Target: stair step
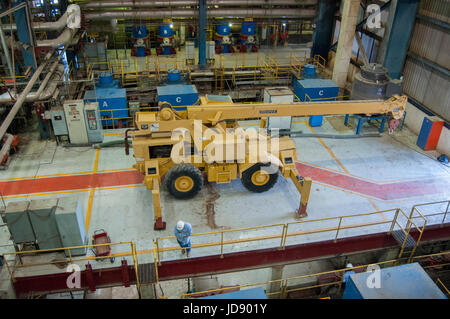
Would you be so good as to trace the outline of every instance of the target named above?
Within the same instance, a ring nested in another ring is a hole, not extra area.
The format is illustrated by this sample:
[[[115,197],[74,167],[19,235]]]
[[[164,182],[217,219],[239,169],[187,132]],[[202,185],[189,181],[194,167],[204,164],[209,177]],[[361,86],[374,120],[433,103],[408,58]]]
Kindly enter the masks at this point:
[[[139,264],[138,269],[139,282],[142,284],[155,283],[156,283],[156,275],[154,263],[146,263],[144,264]]]
[[[392,235],[394,238],[399,244],[399,245],[403,245],[404,239],[405,241],[405,236],[406,236],[402,230],[397,230],[392,232]],[[409,235],[406,240],[405,247],[406,248],[412,248],[412,247],[416,246],[416,241]]]

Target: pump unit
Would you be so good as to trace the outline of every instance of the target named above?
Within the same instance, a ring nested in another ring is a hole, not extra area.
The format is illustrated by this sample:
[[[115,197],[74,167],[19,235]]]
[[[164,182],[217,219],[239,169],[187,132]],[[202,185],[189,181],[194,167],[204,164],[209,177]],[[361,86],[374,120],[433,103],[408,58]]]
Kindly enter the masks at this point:
[[[157,55],[169,55],[176,54],[176,50],[173,46],[173,39],[174,41],[173,35],[172,24],[170,23],[164,23],[158,27],[158,37],[160,44],[160,46],[156,49]]]
[[[84,103],[93,102],[98,102],[102,125],[118,127],[124,126],[126,124],[128,115],[126,93],[126,89],[122,89],[118,87],[118,81],[113,79],[111,72],[104,72],[99,76],[99,80],[96,84],[96,89],[86,91],[84,97]]]
[[[215,48],[216,54],[227,53],[234,53],[234,49],[232,46],[231,25],[227,22],[223,22],[225,23],[220,23],[216,25],[215,42]]]
[[[193,105],[199,100],[199,95],[195,85],[177,84],[162,86],[157,87],[158,102],[167,102],[177,111],[184,111],[187,109],[186,106]]]
[[[250,51],[253,52],[257,52],[258,48],[256,44],[255,27],[256,26],[255,22],[250,21],[246,21],[242,23],[240,38],[237,47],[240,52],[246,52]]]
[[[138,26],[134,26],[132,33],[132,41],[134,44],[134,46],[131,51],[131,55],[133,56],[140,57],[144,57],[150,55],[151,55],[150,47],[149,43],[149,39],[146,26],[145,25],[142,25]]]
[[[294,81],[294,92],[295,94],[301,102],[314,102],[333,101],[337,100],[339,92],[339,88],[335,82],[331,80],[325,79],[306,79],[302,80],[298,80]],[[323,115],[311,115],[309,118],[309,126],[321,126],[323,119]]]

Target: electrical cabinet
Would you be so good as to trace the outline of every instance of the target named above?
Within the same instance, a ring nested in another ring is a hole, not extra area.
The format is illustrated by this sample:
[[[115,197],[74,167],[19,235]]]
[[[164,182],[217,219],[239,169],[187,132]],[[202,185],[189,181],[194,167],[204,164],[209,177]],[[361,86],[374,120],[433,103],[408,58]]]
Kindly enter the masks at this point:
[[[176,111],[183,111],[187,110],[186,106],[190,105],[194,105],[199,99],[199,95],[195,85],[179,84],[170,84],[172,85],[161,86],[157,87],[158,102],[168,102],[173,106]]]
[[[206,58],[207,60],[211,60],[215,59],[215,41],[209,41],[207,42],[206,53]]]
[[[84,110],[85,115],[86,129],[89,143],[99,143],[103,142],[103,138],[104,138],[101,120],[98,108],[98,102],[91,102],[89,103],[85,103]]]
[[[186,46],[186,59],[190,60],[194,60],[195,59],[194,48],[195,45],[194,42],[190,41],[186,41],[185,48]]]
[[[444,125],[444,121],[440,118],[436,116],[430,117],[424,117],[422,124],[421,130],[418,137],[416,144],[423,150],[435,150],[439,141],[440,136]]]
[[[126,94],[126,89],[124,88],[121,89],[115,86],[113,87],[102,88],[100,87],[96,87],[96,90],[89,90],[85,92],[84,99],[85,102],[98,102],[101,117],[102,121],[102,125],[110,126],[114,124],[115,127],[117,127],[119,122],[122,124],[126,124],[128,115],[127,101]]]
[[[58,199],[58,204],[56,208],[55,215],[56,222],[63,247],[70,247],[86,245],[88,244],[87,232],[85,226],[85,219],[83,209],[81,203],[77,197],[66,197]],[[86,248],[78,248],[70,251],[72,256],[86,255]],[[68,255],[68,251],[66,251],[66,255]]]
[[[58,199],[44,199],[42,200],[31,200],[28,209],[28,211],[32,227],[35,233],[37,242],[39,249],[45,249],[60,248],[62,246],[55,218],[55,210],[58,203]]]
[[[67,125],[66,120],[64,109],[63,107],[52,107],[50,110],[50,118],[52,122],[54,134],[56,136],[68,135],[69,134]]]
[[[29,218],[28,211],[29,201],[20,201],[18,202],[10,202],[7,206],[5,212],[5,218],[10,232],[13,238],[14,243],[16,244],[28,242],[35,242],[36,238]]]
[[[134,122],[135,115],[137,111],[138,113],[140,109],[140,102],[138,101],[130,101],[129,103],[130,117],[132,117]]]
[[[337,99],[339,92],[339,88],[335,82],[331,80],[325,79],[306,79],[302,80],[297,80],[293,82],[294,88],[294,92],[301,102],[314,102],[333,101]],[[309,126],[321,126],[323,119],[323,115],[313,115],[309,117]]]
[[[70,143],[75,144],[83,144],[88,143],[88,138],[86,128],[84,113],[84,104],[83,100],[68,100],[63,105],[66,118],[67,126],[69,134]]]
[[[287,87],[275,87],[271,88],[264,88],[264,103],[293,103],[293,92]],[[268,117],[267,124],[267,128],[269,131],[274,129],[285,130],[290,130],[291,126],[291,116],[283,116],[279,117]]]

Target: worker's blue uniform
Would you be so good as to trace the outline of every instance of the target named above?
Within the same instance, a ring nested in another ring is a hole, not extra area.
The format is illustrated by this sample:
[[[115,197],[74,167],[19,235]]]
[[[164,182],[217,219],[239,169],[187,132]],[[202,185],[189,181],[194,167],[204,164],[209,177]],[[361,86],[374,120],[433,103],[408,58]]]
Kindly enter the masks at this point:
[[[182,248],[191,247],[190,238],[192,234],[192,225],[186,222],[184,223],[184,227],[180,232],[175,225],[174,229],[174,233],[176,237],[179,244]],[[187,248],[186,250],[188,254],[189,253],[191,249]]]
[[[343,278],[343,283],[346,283],[348,280],[351,274],[355,274],[355,271],[351,270],[347,271],[346,271]]]

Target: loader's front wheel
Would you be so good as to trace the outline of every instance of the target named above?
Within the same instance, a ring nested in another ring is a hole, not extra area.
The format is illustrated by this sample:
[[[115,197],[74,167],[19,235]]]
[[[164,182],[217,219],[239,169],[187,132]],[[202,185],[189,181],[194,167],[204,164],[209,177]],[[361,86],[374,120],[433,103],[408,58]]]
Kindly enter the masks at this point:
[[[167,173],[165,177],[165,183],[168,190],[175,198],[182,199],[186,199],[194,197],[201,189],[203,184],[203,178],[201,173],[198,168],[191,164],[179,164],[171,168]]]
[[[241,181],[244,187],[250,191],[259,193],[264,192],[272,188],[277,181],[278,175],[278,171],[269,175],[268,169],[270,164],[257,163],[242,173]]]

